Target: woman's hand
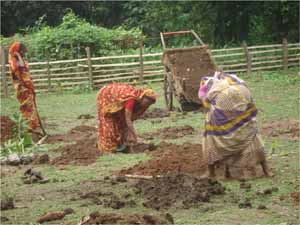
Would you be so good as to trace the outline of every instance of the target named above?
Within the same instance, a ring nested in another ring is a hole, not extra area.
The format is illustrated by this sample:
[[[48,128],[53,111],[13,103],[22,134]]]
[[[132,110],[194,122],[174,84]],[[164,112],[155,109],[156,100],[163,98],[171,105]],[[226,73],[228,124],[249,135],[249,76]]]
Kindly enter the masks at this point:
[[[137,139],[138,140],[137,136],[134,132],[130,131],[129,131],[127,135],[127,142],[132,143],[137,143]]]

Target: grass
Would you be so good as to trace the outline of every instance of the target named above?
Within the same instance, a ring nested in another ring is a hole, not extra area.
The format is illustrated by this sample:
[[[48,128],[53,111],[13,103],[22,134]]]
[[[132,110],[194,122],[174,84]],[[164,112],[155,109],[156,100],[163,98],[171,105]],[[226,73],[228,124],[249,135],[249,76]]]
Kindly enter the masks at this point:
[[[67,166],[60,168],[51,165],[37,166],[36,170],[41,171],[44,176],[49,178],[51,182],[44,184],[23,184],[21,178],[26,168],[9,168],[9,172],[1,177],[1,198],[5,195],[14,196],[18,209],[2,211],[1,215],[9,218],[11,224],[34,224],[38,217],[48,211],[55,211],[70,207],[74,209],[75,213],[65,217],[63,222],[73,221],[78,222],[82,217],[94,211],[126,213],[143,213],[158,214],[161,213],[142,206],[143,200],[133,195],[132,199],[137,202],[137,206],[115,210],[94,204],[85,199],[71,200],[77,198],[80,193],[95,190],[111,191],[120,195],[133,191],[127,184],[113,185],[101,182],[105,176],[110,176],[122,168],[129,167],[141,161],[149,159],[147,154],[116,154],[100,157],[95,164],[87,166]],[[252,187],[248,193],[239,188],[239,182],[235,181],[222,182],[226,188],[226,195],[213,197],[210,203],[202,203],[197,207],[189,209],[182,209],[174,207],[168,210],[174,217],[176,224],[299,224],[299,204],[295,204],[291,199],[281,201],[279,196],[288,195],[292,192],[299,191],[299,143],[277,137],[270,138],[264,137],[267,150],[275,148],[274,154],[268,154],[268,158],[276,175],[273,179],[265,178],[250,180]],[[259,124],[285,119],[299,119],[299,87],[300,81],[296,71],[289,71],[287,75],[281,72],[273,72],[255,73],[251,77],[241,76],[247,83],[252,92],[259,109]],[[47,130],[50,134],[63,133],[78,125],[84,124],[96,126],[96,91],[90,93],[76,94],[68,92],[57,94],[42,94],[37,96],[40,115],[48,122]],[[185,125],[189,125],[198,130],[198,134],[177,139],[171,141],[179,144],[186,142],[201,143],[200,133],[203,127],[203,114],[188,112],[185,116],[175,111],[170,117],[147,120],[139,120],[135,123],[138,133],[150,132],[165,127]],[[1,100],[1,115],[11,115],[18,110],[18,104],[14,96]],[[159,98],[154,107],[164,108],[162,84],[151,84],[152,88],[158,92]],[[251,198],[253,209],[239,209],[237,201],[245,197]],[[279,188],[278,192],[262,196],[257,196],[256,191],[275,186]],[[77,117],[82,114],[92,114],[95,118],[90,120],[78,120]],[[259,203],[267,206],[267,210],[257,210]],[[55,148],[51,145],[46,145],[42,148]],[[7,168],[1,168],[4,173]],[[159,142],[158,137],[154,141]]]

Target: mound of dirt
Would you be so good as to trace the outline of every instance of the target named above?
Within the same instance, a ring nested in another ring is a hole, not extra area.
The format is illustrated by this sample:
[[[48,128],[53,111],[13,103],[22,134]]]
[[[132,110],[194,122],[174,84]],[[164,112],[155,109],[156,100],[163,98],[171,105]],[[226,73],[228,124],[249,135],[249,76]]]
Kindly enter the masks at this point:
[[[7,196],[3,197],[3,200],[2,198],[0,203],[1,205],[1,211],[13,209],[15,208],[14,201],[15,200],[11,197],[5,197]]]
[[[159,108],[152,108],[154,109],[150,109],[150,110],[145,112],[139,119],[143,119],[156,118],[160,118],[167,117],[171,114],[170,113],[168,110]]]
[[[204,175],[207,171],[207,167],[203,158],[202,149],[202,144],[194,144],[186,143],[182,145],[176,145],[162,142],[157,147],[155,151],[151,152],[152,159],[140,163],[130,168],[122,169],[118,174],[122,176],[127,175],[134,175],[151,176],[164,175],[170,173],[180,173],[189,174],[193,175],[200,176]],[[246,178],[253,178],[252,171],[245,168],[243,169],[244,175],[245,176],[241,177],[241,167],[238,165],[234,165],[229,168],[232,176],[237,179]],[[225,165],[219,165],[216,169],[216,175],[218,179],[224,179],[225,173]],[[256,168],[256,173],[255,177],[259,177],[263,176],[263,172],[259,164]]]
[[[170,216],[169,217],[170,214],[164,218],[161,217],[144,214],[125,214],[107,213],[103,213],[95,212],[88,215],[90,216],[85,217],[80,221],[79,225],[83,225],[106,224],[130,224],[151,225],[161,225],[170,224],[173,222],[169,220],[168,220]]]
[[[72,129],[67,133],[66,134],[54,135],[47,138],[46,143],[52,144],[50,143],[65,142],[69,142],[87,139],[92,137],[96,137],[97,133],[97,129],[95,127],[83,125],[82,126],[78,126]]]
[[[181,207],[185,208],[189,208],[200,202],[209,202],[211,195],[217,195],[224,194],[225,188],[217,181],[209,179],[201,179],[190,175],[180,174],[169,174],[162,177],[155,177],[152,179],[143,179],[138,182],[135,186],[137,190],[136,193],[140,193],[142,195],[147,199],[143,206],[154,209],[159,210],[171,207],[175,204]]]
[[[54,158],[51,162],[51,164],[56,165],[65,165],[69,164],[78,165],[88,165],[94,163],[101,154],[97,146],[97,132],[95,127],[85,126],[77,126],[69,131],[66,135],[57,135],[49,137],[47,142],[50,143],[73,141],[77,143],[61,147],[53,150],[54,151],[61,152],[61,156]],[[156,147],[152,144],[148,144],[140,143],[130,147],[128,153],[137,153],[154,150]]]
[[[169,127],[160,129],[154,132],[152,132],[144,133],[141,137],[147,140],[151,140],[155,138],[158,138],[162,140],[167,139],[174,139],[184,137],[184,136],[194,134],[195,132],[194,128],[190,126],[179,126],[175,127]]]
[[[300,120],[279,120],[277,121],[273,121],[263,124],[262,130],[262,134],[269,137],[277,137],[290,140],[299,141],[300,139]]]
[[[152,154],[153,158],[149,160],[136,165],[128,169],[121,170],[120,174],[122,175],[126,174],[149,175],[158,175],[165,174],[170,172],[185,173],[201,175],[205,172],[205,170],[202,154],[202,148],[201,144],[191,144],[177,145],[166,143],[160,143],[157,148]]]
[[[16,125],[14,121],[13,121],[7,116],[1,116],[0,119],[1,130],[0,135],[0,142],[2,143],[12,138],[13,138],[13,130]]]
[[[51,161],[51,164],[56,165],[65,165],[69,164],[78,165],[88,165],[94,163],[96,160],[101,154],[98,148],[97,149],[96,139],[94,138],[89,138],[85,139],[82,139],[73,144],[61,147],[55,150],[56,151],[60,151],[62,155],[55,158]]]

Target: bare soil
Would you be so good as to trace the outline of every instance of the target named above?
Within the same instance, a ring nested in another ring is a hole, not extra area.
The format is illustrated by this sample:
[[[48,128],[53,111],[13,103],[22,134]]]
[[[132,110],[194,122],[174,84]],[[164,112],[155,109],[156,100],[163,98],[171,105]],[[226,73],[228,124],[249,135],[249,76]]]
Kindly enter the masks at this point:
[[[178,145],[161,142],[157,147],[155,151],[151,152],[152,159],[138,164],[130,168],[123,169],[118,173],[121,175],[125,175],[127,174],[152,176],[163,175],[170,173],[180,173],[189,174],[197,176],[201,176],[205,174],[207,169],[205,163],[203,159],[202,150],[202,144],[194,144],[186,143],[182,145]],[[230,172],[233,178],[239,179],[248,178],[253,178],[251,171],[244,170],[245,177],[241,177],[240,169],[239,165],[235,165],[230,168]],[[218,179],[225,179],[225,170],[224,165],[220,165],[216,170],[216,175]],[[256,169],[256,176],[259,177],[263,176],[262,169],[258,166]]]
[[[169,174],[162,177],[156,177],[152,179],[143,179],[139,181],[136,185],[137,192],[135,193],[139,193],[147,199],[143,206],[159,210],[168,208],[176,204],[180,207],[187,208],[193,207],[200,202],[209,202],[211,195],[217,195],[224,194],[225,188],[217,181],[209,179],[200,179],[196,177],[190,175],[180,174]]]
[[[82,140],[87,138],[96,137],[97,133],[97,131],[95,127],[83,125],[82,126],[78,126],[72,129],[67,133],[65,134],[53,135],[47,138],[46,143],[52,144],[53,143],[66,142],[70,142],[75,141]]]
[[[79,224],[85,225],[104,224],[130,224],[151,225],[160,225],[171,224],[171,221],[167,220],[168,216],[163,217],[163,216],[159,217],[146,214],[129,214],[111,213],[107,213],[93,212],[88,216],[82,219],[82,220]]]
[[[61,156],[59,156],[51,160],[51,164],[56,165],[65,165],[69,164],[76,165],[88,165],[94,163],[99,156],[101,155],[99,150],[97,147],[97,142],[96,138],[97,132],[95,127],[87,126],[78,126],[70,130],[68,133],[60,135],[55,135],[48,138],[47,143],[71,142],[76,142],[73,144],[65,145],[54,150],[54,151],[61,152]]]
[[[154,132],[150,132],[142,134],[141,137],[147,140],[151,140],[155,138],[159,138],[161,140],[169,139],[173,139],[180,138],[185,136],[194,134],[195,132],[194,128],[190,126],[187,125],[185,126],[169,127],[160,129]]]
[[[81,195],[80,196],[81,199],[87,199],[92,203],[98,205],[102,205],[107,208],[120,209],[126,207],[128,208],[137,206],[136,205],[136,202],[133,200],[128,200],[124,198],[120,197],[114,193],[113,192],[109,192],[101,191],[96,190],[96,191],[89,192]]]
[[[78,141],[74,144],[64,146],[57,149],[55,150],[61,152],[61,156],[59,156],[55,158],[51,161],[51,164],[56,165],[65,165],[69,164],[76,165],[88,165],[94,163],[101,154],[98,148],[97,149],[96,139],[94,138],[91,138],[87,139],[82,139]]]
[[[88,165],[94,163],[101,154],[97,146],[97,133],[96,128],[89,126],[77,126],[69,131],[69,132],[63,135],[57,135],[49,137],[47,141],[49,143],[69,142],[71,141],[76,143],[63,146],[53,150],[62,154],[51,161],[51,164],[56,165],[65,165],[69,164],[76,165],[83,165],[81,166]],[[129,147],[129,153],[139,153],[147,151],[152,151],[157,147],[152,144],[148,144],[140,143]]]
[[[263,124],[262,130],[262,134],[269,137],[279,137],[285,139],[296,141],[299,141],[300,139],[300,120],[276,120],[278,121],[273,121]]]
[[[1,130],[0,135],[0,142],[2,143],[12,138],[13,138],[13,130],[16,125],[14,121],[13,121],[7,116],[1,116],[0,119]]]

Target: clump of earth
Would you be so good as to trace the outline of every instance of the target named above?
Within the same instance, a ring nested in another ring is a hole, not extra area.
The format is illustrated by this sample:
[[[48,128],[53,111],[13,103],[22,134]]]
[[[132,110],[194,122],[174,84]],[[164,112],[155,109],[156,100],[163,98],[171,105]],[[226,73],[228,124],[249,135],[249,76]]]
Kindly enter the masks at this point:
[[[144,206],[150,208],[158,210],[165,209],[171,207],[175,205],[185,208],[189,208],[194,206],[201,202],[209,202],[211,197],[214,195],[220,195],[225,193],[225,188],[218,181],[206,178],[201,178],[189,175],[183,174],[178,174],[170,174],[160,177],[154,177],[151,179],[140,179],[135,185],[136,193],[142,195],[145,199]]]
[[[1,116],[0,119],[1,130],[0,135],[0,142],[3,143],[8,140],[12,138],[13,138],[13,131],[16,125],[14,121],[13,121],[7,116]]]

